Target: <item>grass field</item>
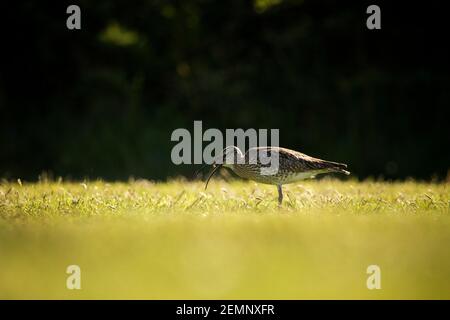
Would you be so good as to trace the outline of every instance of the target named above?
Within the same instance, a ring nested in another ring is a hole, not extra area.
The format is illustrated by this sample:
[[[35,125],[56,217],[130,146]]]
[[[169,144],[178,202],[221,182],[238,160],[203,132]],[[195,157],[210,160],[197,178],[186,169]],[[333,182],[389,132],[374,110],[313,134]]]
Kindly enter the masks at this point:
[[[414,182],[394,183],[323,180],[285,186],[285,201],[282,208],[277,208],[276,187],[246,182],[225,182],[217,180],[212,182],[207,192],[203,190],[204,184],[179,181],[156,183],[141,181],[121,183],[88,182],[84,183],[46,182],[27,184],[3,182],[0,186],[0,299],[27,298],[65,298],[206,299],[315,299],[339,299],[356,298],[383,299],[400,298],[405,299],[450,298],[450,185]],[[66,285],[66,267],[73,264],[81,267],[81,290],[67,290]],[[373,263],[381,268],[381,290],[367,290],[367,267]]]

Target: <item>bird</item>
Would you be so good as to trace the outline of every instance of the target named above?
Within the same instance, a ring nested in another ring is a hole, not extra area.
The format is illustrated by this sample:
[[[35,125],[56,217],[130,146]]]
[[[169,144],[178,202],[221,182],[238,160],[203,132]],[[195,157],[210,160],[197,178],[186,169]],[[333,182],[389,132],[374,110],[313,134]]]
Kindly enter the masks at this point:
[[[245,154],[236,146],[227,146],[222,152],[213,162],[213,169],[206,180],[205,191],[211,178],[221,167],[229,168],[236,174],[243,178],[266,184],[276,185],[278,192],[278,204],[281,206],[283,199],[282,185],[288,184],[315,177],[316,175],[326,173],[342,173],[346,175],[350,175],[346,164],[324,160],[312,157],[300,152],[280,147],[271,146],[250,148]],[[274,166],[268,161],[276,159]],[[199,172],[208,165],[206,164],[197,172]]]

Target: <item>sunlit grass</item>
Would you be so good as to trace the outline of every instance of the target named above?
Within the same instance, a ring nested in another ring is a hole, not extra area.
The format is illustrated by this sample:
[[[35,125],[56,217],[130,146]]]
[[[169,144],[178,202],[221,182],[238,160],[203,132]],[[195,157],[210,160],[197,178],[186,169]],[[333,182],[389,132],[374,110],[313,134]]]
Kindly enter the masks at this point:
[[[203,184],[180,181],[157,183],[142,181],[126,183],[87,182],[83,183],[44,182],[32,184],[4,183],[0,185],[0,298],[148,298],[167,299],[259,298],[274,299],[329,298],[337,299],[354,298],[450,298],[450,191],[448,185],[411,182],[392,183],[321,180],[286,186],[283,208],[277,207],[275,187],[246,182],[231,182],[213,181],[206,192]],[[70,264],[80,265],[82,273],[82,290],[67,290],[65,269]],[[366,267],[372,264],[380,265],[382,275],[382,290],[368,290],[366,286]]]

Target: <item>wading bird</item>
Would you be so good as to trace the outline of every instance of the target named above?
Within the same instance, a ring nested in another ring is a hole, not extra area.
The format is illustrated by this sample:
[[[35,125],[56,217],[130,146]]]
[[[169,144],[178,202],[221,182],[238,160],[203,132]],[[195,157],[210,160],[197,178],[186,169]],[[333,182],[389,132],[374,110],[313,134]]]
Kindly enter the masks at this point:
[[[292,183],[309,178],[313,178],[318,174],[336,172],[348,175],[351,173],[346,170],[347,165],[342,163],[327,161],[312,157],[296,151],[279,147],[262,147],[252,148],[244,154],[237,146],[229,146],[223,150],[222,154],[213,164],[214,168],[208,176],[205,187],[205,191],[211,178],[217,170],[223,167],[229,168],[240,177],[256,181],[262,183],[276,185],[278,190],[278,202],[280,206],[283,200],[282,185]],[[199,170],[203,169],[206,165]]]

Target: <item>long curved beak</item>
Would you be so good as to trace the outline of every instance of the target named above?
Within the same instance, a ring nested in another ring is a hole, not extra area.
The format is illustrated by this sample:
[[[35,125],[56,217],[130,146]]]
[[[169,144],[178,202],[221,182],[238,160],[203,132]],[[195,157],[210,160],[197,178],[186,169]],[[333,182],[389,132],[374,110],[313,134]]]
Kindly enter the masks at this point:
[[[214,168],[209,175],[207,179],[206,186],[205,184],[205,189],[206,191],[209,182],[211,178],[215,173],[216,171],[222,167],[222,164],[218,164],[220,165],[214,165]]]

